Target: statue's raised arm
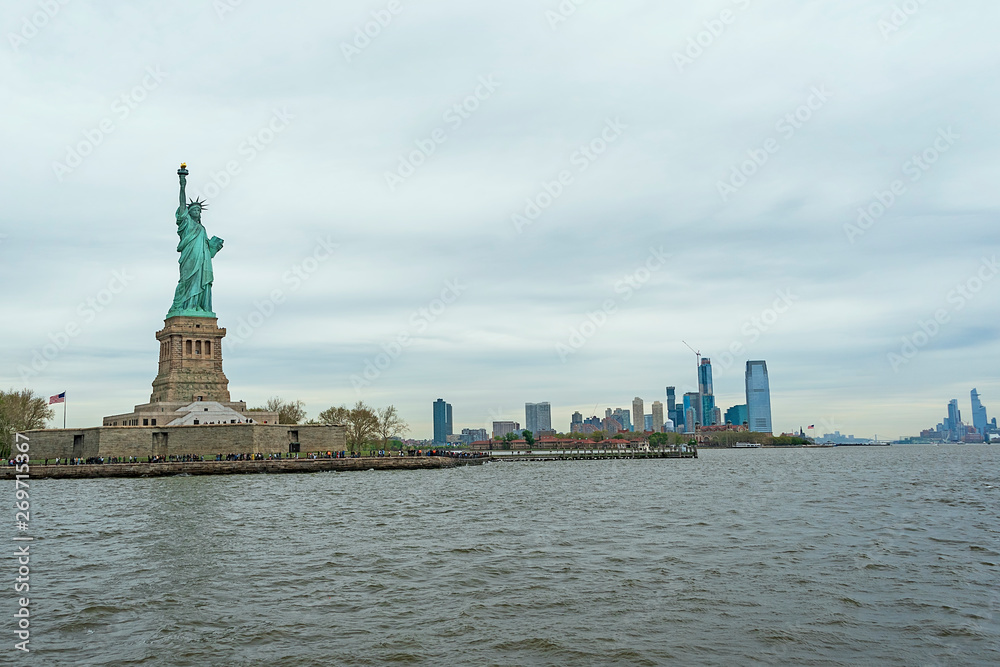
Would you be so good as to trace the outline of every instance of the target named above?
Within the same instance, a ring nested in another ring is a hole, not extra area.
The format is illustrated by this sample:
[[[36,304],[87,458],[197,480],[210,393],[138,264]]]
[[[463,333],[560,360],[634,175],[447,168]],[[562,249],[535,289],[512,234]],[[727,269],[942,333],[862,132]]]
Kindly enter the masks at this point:
[[[177,172],[180,180],[179,203],[179,208],[183,210],[181,212],[186,209],[186,177],[189,173],[186,167],[186,163],[182,163]]]

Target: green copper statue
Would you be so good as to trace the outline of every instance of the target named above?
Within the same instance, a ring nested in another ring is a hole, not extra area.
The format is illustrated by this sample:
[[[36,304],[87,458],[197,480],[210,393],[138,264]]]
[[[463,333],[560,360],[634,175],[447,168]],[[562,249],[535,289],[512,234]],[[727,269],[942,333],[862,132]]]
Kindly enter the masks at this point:
[[[211,260],[223,246],[223,240],[217,237],[208,238],[207,233],[201,222],[201,213],[208,206],[201,200],[186,202],[186,177],[189,172],[183,163],[178,171],[180,183],[179,207],[176,212],[177,231],[180,239],[177,250],[180,254],[180,275],[173,302],[167,317],[179,316],[216,317],[212,309],[212,286],[214,277]]]

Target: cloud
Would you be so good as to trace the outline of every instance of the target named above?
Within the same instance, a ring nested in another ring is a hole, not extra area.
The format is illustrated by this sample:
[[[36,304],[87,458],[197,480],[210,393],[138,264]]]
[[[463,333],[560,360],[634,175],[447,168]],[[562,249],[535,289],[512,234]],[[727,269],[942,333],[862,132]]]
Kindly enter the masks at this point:
[[[21,385],[18,369],[121,269],[136,277],[30,385],[41,394],[70,389],[87,400],[69,415],[81,426],[145,400],[155,371],[155,339],[176,281],[175,168],[188,161],[192,190],[214,193],[204,223],[227,244],[216,260],[215,309],[232,332],[274,288],[285,288],[288,298],[243,344],[225,349],[232,394],[257,404],[273,394],[305,398],[310,412],[357,399],[349,378],[402,332],[450,279],[469,284],[466,293],[424,329],[363,396],[375,403],[396,403],[419,435],[430,435],[430,403],[440,396],[455,404],[455,426],[481,426],[500,405],[516,416],[525,401],[552,401],[554,426],[566,429],[571,412],[661,399],[665,385],[693,385],[692,360],[682,338],[718,359],[737,341],[746,351],[716,373],[720,406],[742,403],[742,362],[751,357],[769,361],[776,428],[787,430],[837,414],[841,432],[905,434],[937,422],[947,401],[977,385],[987,399],[1000,385],[982,374],[1000,359],[994,324],[999,284],[991,284],[897,374],[885,357],[997,248],[995,92],[988,84],[998,64],[991,27],[999,9],[983,0],[958,7],[928,4],[887,36],[879,26],[892,8],[863,2],[687,3],[587,3],[554,27],[545,14],[559,3],[513,2],[478,7],[453,0],[407,3],[349,63],[340,48],[387,3],[344,6],[301,0],[276,6],[240,2],[220,18],[211,2],[184,8],[144,1],[117,8],[73,0],[17,49],[0,54],[4,116],[0,175],[9,193],[0,222],[0,277],[5,287],[0,383]],[[564,365],[555,348],[661,245],[672,258]],[[843,229],[949,126],[961,136],[863,236],[850,243]],[[573,170],[573,183],[520,235],[510,221],[563,170]],[[384,174],[441,126],[448,135],[399,188],[389,190]],[[781,145],[726,202],[716,186],[772,138]],[[329,235],[338,252],[294,291],[282,278]],[[673,56],[711,27],[726,7],[737,17],[681,72]],[[572,159],[616,117],[629,127],[581,172]],[[800,300],[751,342],[745,328],[789,288]],[[501,84],[454,128],[445,114],[475,91],[484,76]],[[830,97],[789,135],[787,123],[821,86]],[[89,140],[88,155],[60,180],[52,165]],[[18,32],[35,3],[11,2],[5,32]],[[133,92],[157,66],[168,76],[136,101]],[[106,118],[115,126],[96,144],[87,136]],[[292,115],[280,132],[267,132],[276,112]],[[959,33],[963,49],[948,48]]]

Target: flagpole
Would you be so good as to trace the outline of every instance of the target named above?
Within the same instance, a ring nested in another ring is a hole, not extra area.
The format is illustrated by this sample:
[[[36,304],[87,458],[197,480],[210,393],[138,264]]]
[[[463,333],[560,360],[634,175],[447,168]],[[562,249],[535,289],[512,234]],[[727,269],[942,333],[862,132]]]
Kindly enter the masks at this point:
[[[67,405],[67,401],[65,398],[63,402],[64,408],[64,431],[66,428],[66,417]]]

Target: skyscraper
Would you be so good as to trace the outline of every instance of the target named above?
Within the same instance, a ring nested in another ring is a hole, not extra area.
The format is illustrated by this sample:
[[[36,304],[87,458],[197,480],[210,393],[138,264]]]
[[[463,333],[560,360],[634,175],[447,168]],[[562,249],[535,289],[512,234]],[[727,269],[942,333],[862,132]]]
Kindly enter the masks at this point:
[[[640,432],[644,431],[644,406],[642,398],[636,397],[632,403],[632,418],[635,425],[635,431]]]
[[[666,418],[673,421],[675,426],[683,423],[683,415],[681,411],[679,411],[676,401],[676,388],[673,386],[668,386],[666,389],[667,402],[666,407]]]
[[[717,409],[715,403],[715,395],[702,393],[701,396],[701,413],[703,416],[704,420],[702,424],[704,426],[713,425],[718,423],[715,413]]]
[[[700,404],[700,394],[696,392],[688,392],[683,395],[683,408],[685,432],[695,432],[696,423],[701,426],[701,421],[698,414],[698,407]]]
[[[652,405],[652,419],[651,430],[655,433],[659,433],[663,431],[664,421],[664,411],[662,402],[656,401]]]
[[[754,432],[773,433],[772,424],[768,372],[765,361],[747,361],[745,379],[746,395],[750,430]]]
[[[957,399],[952,399],[948,405],[948,414],[947,423],[950,433],[950,440],[955,441],[959,441],[963,439],[965,435]]]
[[[977,389],[972,389],[971,394],[972,414],[973,424],[976,429],[981,435],[985,435],[986,430],[989,425],[986,408],[982,405]]]
[[[699,393],[713,395],[713,385],[711,359],[706,357],[701,359],[701,361],[698,371]]]
[[[440,444],[445,444],[448,436],[453,434],[452,421],[452,406],[439,398],[433,405],[433,418],[434,442]]]
[[[570,433],[583,433],[583,418],[581,412],[575,411],[571,418],[571,426]]]
[[[537,434],[541,431],[547,431],[551,430],[551,408],[550,403],[546,402],[540,403],[525,403],[525,429],[532,432],[533,434]]]

